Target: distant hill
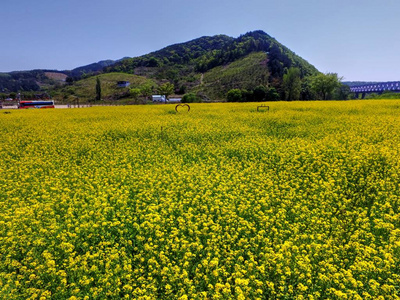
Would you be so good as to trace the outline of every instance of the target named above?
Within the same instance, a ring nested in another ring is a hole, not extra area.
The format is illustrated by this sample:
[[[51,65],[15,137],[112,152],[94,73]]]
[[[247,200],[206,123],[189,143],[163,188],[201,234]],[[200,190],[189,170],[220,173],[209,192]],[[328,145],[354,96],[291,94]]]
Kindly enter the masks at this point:
[[[42,69],[26,71],[17,71],[6,73],[0,73],[0,93],[20,92],[29,91],[40,91],[47,90],[61,84],[65,83],[67,78],[69,77],[74,80],[78,80],[86,76],[92,76],[101,73],[104,68],[116,63],[121,60],[106,60],[79,67],[72,70],[66,70],[62,71],[56,70],[50,70]]]
[[[127,59],[127,57],[124,58],[119,60],[105,60],[94,63],[76,68],[70,71],[66,71],[66,74],[76,79],[80,79],[83,75],[89,76],[91,75],[95,75],[99,73],[106,67],[111,66],[120,61],[124,59]]]
[[[7,73],[0,73],[0,93],[20,92],[29,91],[38,91],[42,90],[46,87],[53,86],[57,84],[57,82],[62,82],[67,75],[62,72],[55,70],[33,70],[31,71],[18,71]],[[55,73],[62,74],[61,77],[56,78]]]

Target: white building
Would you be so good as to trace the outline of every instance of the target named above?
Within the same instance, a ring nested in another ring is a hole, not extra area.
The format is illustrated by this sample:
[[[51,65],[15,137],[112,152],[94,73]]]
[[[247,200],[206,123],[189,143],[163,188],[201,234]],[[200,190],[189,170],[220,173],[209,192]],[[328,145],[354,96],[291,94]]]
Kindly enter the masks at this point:
[[[167,102],[173,103],[177,103],[181,102],[181,98],[171,98],[167,100],[169,101]]]
[[[166,98],[165,95],[152,95],[152,101],[155,102],[164,102],[164,103],[166,102]]]

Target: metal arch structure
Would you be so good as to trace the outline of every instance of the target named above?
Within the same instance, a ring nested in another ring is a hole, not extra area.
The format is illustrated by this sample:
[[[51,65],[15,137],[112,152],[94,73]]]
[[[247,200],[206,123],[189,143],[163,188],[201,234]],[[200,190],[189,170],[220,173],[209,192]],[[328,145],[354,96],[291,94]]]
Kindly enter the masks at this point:
[[[175,106],[175,111],[178,112],[178,107],[187,107],[187,112],[191,111],[190,110],[190,106],[189,105],[185,103],[186,104],[179,104]]]
[[[372,93],[380,94],[386,91],[393,92],[400,92],[400,81],[395,81],[391,82],[382,82],[372,83],[356,86],[354,86],[350,87],[351,92],[355,93],[357,98],[360,93],[362,94],[362,98],[364,98],[366,93],[367,94]]]

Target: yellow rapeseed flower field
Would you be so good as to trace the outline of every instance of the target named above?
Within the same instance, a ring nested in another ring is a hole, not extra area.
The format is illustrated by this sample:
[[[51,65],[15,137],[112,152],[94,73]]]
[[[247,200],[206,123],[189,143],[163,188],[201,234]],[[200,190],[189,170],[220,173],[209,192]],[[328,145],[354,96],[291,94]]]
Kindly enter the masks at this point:
[[[190,112],[176,111],[172,105],[109,107],[43,110],[14,110],[7,114],[0,113],[0,299],[355,299],[400,299],[400,100],[378,101],[270,103],[270,111],[257,112],[256,104],[193,104]]]

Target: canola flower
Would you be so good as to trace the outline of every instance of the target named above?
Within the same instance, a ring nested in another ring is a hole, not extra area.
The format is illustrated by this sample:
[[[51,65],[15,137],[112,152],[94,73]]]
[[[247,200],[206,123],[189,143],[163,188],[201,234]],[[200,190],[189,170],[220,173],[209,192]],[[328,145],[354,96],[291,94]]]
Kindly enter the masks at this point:
[[[0,299],[400,299],[400,155],[400,101],[313,102],[273,103],[269,112],[257,112],[255,104],[193,104],[190,112],[175,112],[172,106],[95,107],[78,109],[13,111],[9,114],[0,114],[1,137],[0,188]]]

